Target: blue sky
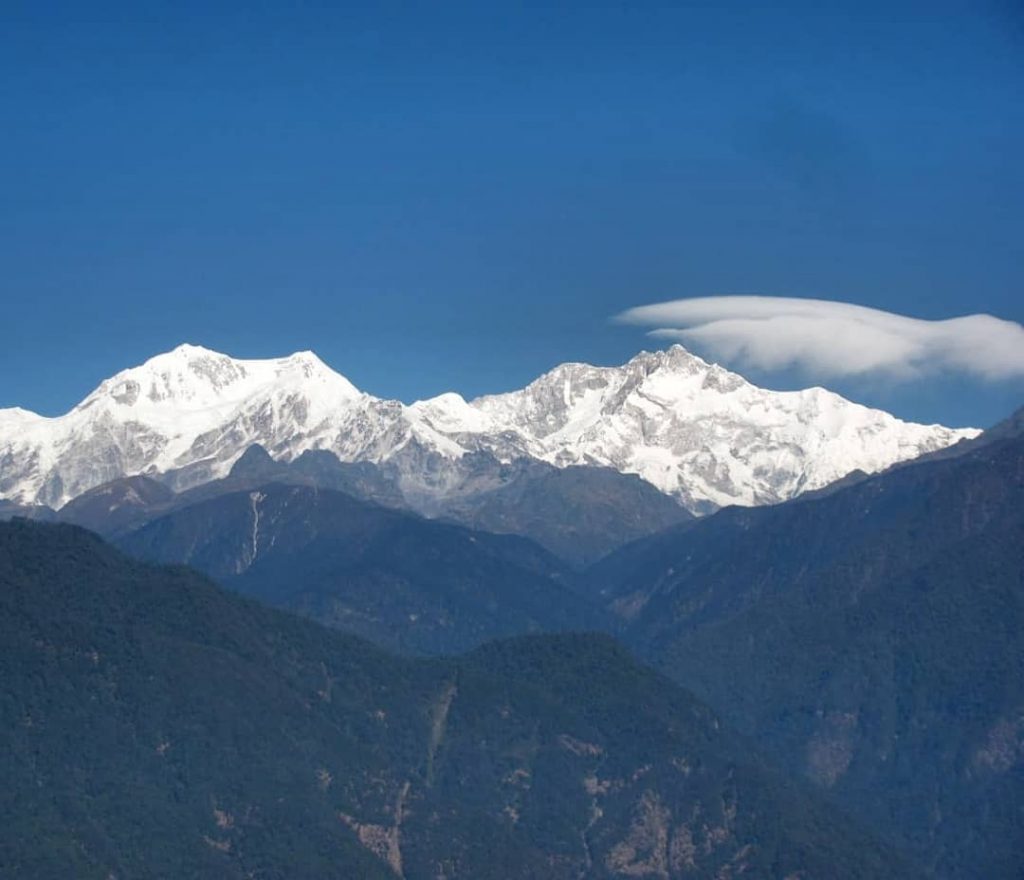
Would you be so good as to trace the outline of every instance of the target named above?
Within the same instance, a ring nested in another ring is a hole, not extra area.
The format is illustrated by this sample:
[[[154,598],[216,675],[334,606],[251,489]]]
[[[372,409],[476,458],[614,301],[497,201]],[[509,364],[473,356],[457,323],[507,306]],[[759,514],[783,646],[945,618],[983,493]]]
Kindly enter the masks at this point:
[[[609,318],[634,306],[684,297],[755,294],[840,300],[931,320],[981,312],[1024,322],[1024,14],[1014,2],[939,3],[626,4],[245,4],[3,4],[0,20],[0,294],[5,329],[0,354],[0,402],[54,414],[68,408],[104,377],[186,340],[250,358],[310,348],[367,392],[409,400],[452,389],[468,395],[517,387],[562,360],[619,363],[643,347],[667,344]],[[917,380],[829,379],[829,387],[910,418],[986,426],[1024,401],[1024,382],[975,380],[952,373]],[[814,375],[753,370],[750,377],[774,388],[821,382]]]

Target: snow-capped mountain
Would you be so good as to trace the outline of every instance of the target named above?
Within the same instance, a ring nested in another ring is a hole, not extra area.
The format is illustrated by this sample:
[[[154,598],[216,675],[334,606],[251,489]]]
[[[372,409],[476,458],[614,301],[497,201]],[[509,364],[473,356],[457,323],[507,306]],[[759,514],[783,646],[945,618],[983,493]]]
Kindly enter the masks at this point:
[[[241,360],[186,344],[106,380],[80,404],[61,417],[45,418],[19,408],[0,410],[0,498],[58,507],[92,487],[125,475],[161,473],[178,489],[222,476],[249,446],[258,442],[276,458],[291,460],[310,448],[333,451],[342,461],[370,461],[387,467],[412,503],[454,491],[471,476],[478,480],[480,460],[505,462],[530,457],[557,465],[602,465],[642,477],[696,512],[731,504],[756,505],[780,501],[823,486],[854,470],[871,472],[976,435],[979,431],[905,423],[886,413],[861,406],[820,388],[788,393],[765,390],[676,346],[664,352],[643,352],[618,368],[565,363],[519,391],[467,401],[453,392],[409,405],[364,394],[308,351],[273,360]]]

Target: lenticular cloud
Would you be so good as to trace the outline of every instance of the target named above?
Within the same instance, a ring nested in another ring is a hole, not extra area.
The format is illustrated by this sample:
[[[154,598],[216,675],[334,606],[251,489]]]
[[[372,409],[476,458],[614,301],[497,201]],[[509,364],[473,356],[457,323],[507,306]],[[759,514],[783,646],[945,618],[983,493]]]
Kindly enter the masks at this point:
[[[918,319],[853,304],[823,300],[762,296],[719,296],[676,300],[633,308],[618,316],[619,321],[651,327],[651,335],[691,343],[724,362],[741,362],[766,370],[794,367],[828,377],[884,374],[902,380],[951,370],[991,381],[1024,377],[1024,326],[981,313],[943,320]]]

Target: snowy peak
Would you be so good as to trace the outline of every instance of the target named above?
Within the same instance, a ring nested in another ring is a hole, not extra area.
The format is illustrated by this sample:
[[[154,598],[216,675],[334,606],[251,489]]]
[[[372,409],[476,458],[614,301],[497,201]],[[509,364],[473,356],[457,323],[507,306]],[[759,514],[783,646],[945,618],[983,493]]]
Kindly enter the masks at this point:
[[[241,360],[195,345],[183,344],[171,351],[151,358],[140,366],[122,371],[104,382],[75,409],[84,409],[102,401],[122,406],[153,409],[173,407],[175,411],[204,409],[247,400],[256,394],[291,389],[346,399],[358,397],[360,393],[347,379],[332,371],[312,352],[299,352],[283,359]]]
[[[623,367],[642,370],[649,374],[655,370],[664,369],[677,373],[686,373],[690,374],[703,373],[713,369],[722,370],[719,366],[706,361],[677,343],[666,349],[653,351],[641,351],[627,362]]]
[[[707,391],[727,391],[748,384],[742,377],[707,362],[677,344],[664,351],[642,352],[620,367],[598,367],[583,363],[569,363],[561,365],[540,377],[521,391],[479,398],[472,405],[484,412],[506,418],[513,413],[528,419],[539,416],[544,425],[562,431],[570,422],[588,421],[598,415],[617,411],[632,394],[658,394],[663,401],[687,401]]]
[[[676,345],[664,351],[642,352],[620,367],[597,367],[578,363],[564,364],[543,375],[521,391],[481,398],[466,405],[485,416],[483,430],[491,435],[476,438],[476,443],[504,458],[521,453],[559,466],[597,464],[640,476],[664,492],[676,496],[694,513],[730,504],[754,505],[777,502],[825,485],[855,470],[873,472],[978,433],[905,423],[884,412],[868,409],[820,388],[780,393],[756,387],[743,378]]]
[[[46,420],[22,410],[0,411],[0,496],[59,506],[96,485],[123,476],[189,469],[193,483],[222,476],[246,446],[257,441],[278,454],[285,454],[330,423],[337,413],[359,405],[366,398],[347,379],[328,368],[313,352],[301,352],[279,359],[236,359],[200,346],[185,344],[107,379],[65,416]]]
[[[250,445],[259,444],[275,459],[291,460],[309,450],[328,450],[344,461],[369,461],[388,468],[407,497],[428,505],[430,496],[456,491],[481,460],[535,459],[558,466],[599,465],[640,476],[693,511],[702,513],[725,504],[770,504],[828,484],[854,470],[873,472],[976,435],[978,431],[909,424],[819,388],[793,392],[768,391],[675,345],[663,351],[642,352],[617,368],[570,362],[554,368],[519,391],[467,400],[453,392],[409,405],[365,395],[308,350],[279,359],[241,360],[196,345],[184,345],[110,378],[65,416],[47,420],[21,409],[0,410],[0,498],[58,506],[93,487],[121,476],[164,474],[177,489],[223,476]]]

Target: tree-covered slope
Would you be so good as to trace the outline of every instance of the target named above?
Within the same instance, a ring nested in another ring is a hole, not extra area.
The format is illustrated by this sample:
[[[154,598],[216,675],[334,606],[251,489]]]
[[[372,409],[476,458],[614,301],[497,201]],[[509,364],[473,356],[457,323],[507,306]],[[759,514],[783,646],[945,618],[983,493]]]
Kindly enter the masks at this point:
[[[120,546],[142,559],[192,565],[230,588],[395,649],[433,653],[466,649],[492,637],[546,630],[592,628],[604,621],[604,615],[568,589],[569,571],[554,556],[524,538],[489,534],[360,501],[345,494],[306,486],[272,484],[250,491],[229,493],[175,511],[120,539]]]
[[[947,878],[1015,878],[1024,875],[1024,440],[1011,436],[975,446],[959,456],[904,467],[823,497],[760,510],[728,509],[706,520],[629,546],[593,569],[591,583],[627,622],[626,639],[666,673],[714,705],[730,723],[754,737],[791,771],[811,778],[876,828],[912,845]]]
[[[605,636],[536,636],[490,644],[461,659],[394,659],[364,642],[234,596],[184,568],[159,568],[132,561],[79,528],[18,522],[0,525],[0,750],[0,873],[5,877],[411,878],[725,877],[877,878],[918,876],[900,858],[794,784],[781,781],[697,701],[634,661]]]
[[[384,773],[391,759],[371,711],[383,710],[415,736],[415,709],[389,691],[389,679],[401,679],[400,666],[369,648],[223,593],[187,569],[156,569],[133,563],[89,533],[67,526],[44,528],[17,522],[0,525],[0,668],[2,672],[2,754],[0,875],[7,877],[246,877],[250,871],[269,877],[343,876],[334,865],[339,858],[362,877],[389,876],[338,823],[332,801],[317,796],[317,770],[334,766]],[[337,773],[338,797],[363,799],[368,810],[374,794],[359,775]]]

